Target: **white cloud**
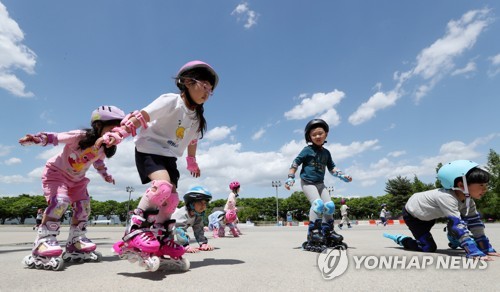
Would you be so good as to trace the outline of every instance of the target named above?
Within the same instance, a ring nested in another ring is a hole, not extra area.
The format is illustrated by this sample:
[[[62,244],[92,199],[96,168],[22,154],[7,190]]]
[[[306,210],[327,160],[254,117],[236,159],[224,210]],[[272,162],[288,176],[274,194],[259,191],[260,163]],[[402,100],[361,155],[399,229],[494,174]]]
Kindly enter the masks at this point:
[[[497,54],[497,55],[490,57],[489,60],[491,60],[491,67],[488,71],[488,75],[491,77],[493,77],[500,73],[500,54]]]
[[[235,126],[231,127],[224,126],[220,127],[216,127],[206,132],[204,136],[207,140],[212,141],[217,141],[222,140],[228,137],[231,133],[235,131],[237,127]]]
[[[14,175],[6,176],[0,175],[0,182],[4,184],[20,184],[28,182],[32,181],[31,180],[20,175]]]
[[[491,62],[492,60],[492,65],[498,66],[499,64],[500,66],[500,54],[498,54],[490,58]]]
[[[14,157],[4,161],[5,166],[6,165],[10,165],[19,164],[22,162],[21,159]]]
[[[399,157],[406,154],[406,151],[395,151],[388,153],[387,156],[394,157],[394,158]]]
[[[12,146],[7,146],[0,144],[0,156],[5,156],[9,154],[14,147]]]
[[[386,93],[379,91],[366,102],[362,103],[358,108],[349,118],[349,122],[354,125],[358,125],[367,121],[375,117],[377,111],[395,105],[397,100],[404,94],[403,86],[408,80],[418,77],[424,80],[423,84],[417,85],[417,89],[414,94],[417,103],[432,90],[439,81],[446,76],[455,72],[455,74],[469,72],[475,69],[474,64],[468,64],[466,68],[462,68],[462,72],[460,70],[452,71],[455,67],[455,60],[468,50],[474,46],[479,36],[491,22],[489,9],[484,9],[480,10],[473,10],[466,13],[458,20],[451,20],[447,25],[447,29],[444,36],[436,41],[428,47],[423,49],[416,57],[416,63],[415,67],[405,72],[395,72],[394,77],[397,83],[394,89]]]
[[[15,20],[11,19],[5,6],[0,1],[0,87],[8,91],[15,96],[24,97],[31,97],[35,95],[33,93],[25,90],[25,84],[12,72],[18,69],[22,70],[29,74],[33,74],[36,61],[36,56],[34,52],[21,43],[24,39],[24,34]]]
[[[267,131],[263,128],[262,128],[257,131],[257,132],[252,135],[252,140],[256,140],[260,139],[265,133]]]
[[[453,76],[466,74],[471,72],[475,72],[477,69],[476,63],[472,61],[470,62],[468,62],[465,67],[454,70],[451,74]]]
[[[281,147],[276,151],[261,152],[245,151],[241,143],[225,143],[218,145],[204,144],[198,146],[197,159],[201,172],[201,177],[193,178],[186,169],[186,162],[184,157],[178,159],[177,163],[181,176],[178,191],[180,195],[190,187],[197,185],[202,185],[208,188],[213,194],[215,199],[226,198],[229,191],[227,185],[232,180],[238,180],[242,185],[242,192],[245,193],[245,184],[260,192],[247,195],[265,195],[266,190],[270,188],[271,180],[285,180],[290,164],[306,144],[303,140],[299,141],[292,140]],[[87,174],[91,181],[89,185],[89,191],[95,199],[100,200],[115,198],[119,201],[124,201],[127,197],[125,186],[133,186],[136,190],[134,194],[135,198],[144,192],[149,186],[140,183],[135,165],[134,154],[134,142],[129,139],[121,143],[116,154],[113,158],[106,160],[108,171],[116,179],[116,185],[106,184],[92,168]],[[328,148],[332,153],[334,160],[340,167],[345,168],[341,161],[346,159],[378,148],[378,140],[369,141],[356,141],[346,145],[335,143],[328,143]],[[39,180],[42,170],[42,166],[32,171],[30,176]],[[300,183],[296,188],[300,189]]]
[[[296,106],[289,111],[284,114],[285,118],[289,120],[293,120],[304,119],[310,117],[314,117],[322,114],[322,117],[332,123],[332,125],[336,125],[340,122],[340,118],[337,112],[333,107],[341,102],[340,101],[346,96],[343,92],[336,90],[328,93],[315,93],[309,98],[303,98],[300,104]]]
[[[259,16],[259,14],[252,10],[250,10],[248,3],[244,2],[240,4],[232,11],[231,15],[236,15],[238,21],[243,21],[245,22],[244,26],[247,30],[248,29],[257,24],[257,20]]]
[[[358,125],[374,117],[377,111],[395,105],[397,100],[401,97],[400,93],[395,91],[391,91],[387,93],[382,92],[378,92],[371,96],[368,101],[362,104],[354,113],[349,116],[348,121],[354,125]]]
[[[351,167],[347,168],[346,171],[353,174],[353,179],[365,186],[371,185],[376,181],[391,179],[400,176],[412,179],[416,175],[420,178],[423,176],[435,177],[435,169],[439,163],[444,163],[459,159],[467,159],[474,160],[484,156],[475,149],[479,146],[487,144],[493,139],[500,136],[500,134],[492,134],[487,136],[478,138],[467,144],[462,141],[452,141],[445,143],[440,147],[437,155],[429,157],[423,157],[414,163],[404,160],[397,161],[390,159],[400,155],[389,155],[367,166],[354,163]]]
[[[489,17],[490,10],[486,9],[470,11],[466,13],[458,20],[452,20],[447,25],[447,30],[444,36],[436,41],[430,46],[421,51],[417,57],[417,66],[412,70],[413,74],[421,77],[425,80],[429,80],[428,91],[441,79],[452,70],[455,66],[454,62],[456,58],[460,56],[467,50],[473,47],[482,31],[486,28],[491,21]],[[425,95],[416,95],[417,101]]]

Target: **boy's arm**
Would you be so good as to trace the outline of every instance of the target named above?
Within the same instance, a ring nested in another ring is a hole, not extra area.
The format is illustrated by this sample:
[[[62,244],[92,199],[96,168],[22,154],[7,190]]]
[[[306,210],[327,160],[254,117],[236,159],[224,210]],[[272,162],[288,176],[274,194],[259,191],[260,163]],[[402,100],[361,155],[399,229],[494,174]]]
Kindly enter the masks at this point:
[[[203,228],[204,228],[202,217],[198,216],[197,216],[192,226],[195,237],[199,245],[201,246],[208,243],[208,239],[204,236],[204,232]]]

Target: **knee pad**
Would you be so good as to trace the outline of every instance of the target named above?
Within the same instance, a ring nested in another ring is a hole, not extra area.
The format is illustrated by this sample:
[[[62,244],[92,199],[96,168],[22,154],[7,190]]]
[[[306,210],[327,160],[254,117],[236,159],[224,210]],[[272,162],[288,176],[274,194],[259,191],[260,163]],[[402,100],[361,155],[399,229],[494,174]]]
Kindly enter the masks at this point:
[[[179,200],[178,193],[171,193],[164,201],[164,202],[160,207],[161,210],[168,214],[173,214],[175,211],[179,203]]]
[[[464,234],[468,234],[470,230],[468,230],[465,222],[459,218],[452,216],[448,216],[448,222],[447,226],[448,232],[451,236],[459,240],[461,239]]]
[[[335,205],[333,201],[330,201],[324,204],[324,213],[327,215],[333,215],[335,211]]]
[[[169,182],[165,180],[154,180],[151,187],[147,190],[145,195],[150,201],[151,202],[157,206],[162,206],[166,203],[172,192],[173,185]]]
[[[183,246],[188,245],[189,243],[189,238],[188,234],[186,234],[185,230],[179,227],[177,227],[174,231],[175,237],[175,241],[179,244]]]
[[[428,232],[417,239],[420,247],[424,252],[434,252],[437,250],[437,246],[433,238],[431,233]]]
[[[90,202],[89,198],[84,200],[78,201],[73,203],[72,205],[73,211],[73,218],[74,218],[78,221],[87,221],[91,211],[90,206]]]
[[[460,241],[456,238],[452,236],[452,235],[448,233],[447,236],[449,242],[448,245],[450,248],[455,249],[459,247],[460,247]]]
[[[65,197],[59,197],[55,196],[57,197],[52,197],[48,202],[48,206],[46,209],[46,216],[50,218],[59,220],[64,214],[66,211],[70,203],[69,198]]]
[[[317,215],[322,216],[324,208],[324,204],[322,200],[321,199],[318,199],[314,200],[311,206],[311,208]]]

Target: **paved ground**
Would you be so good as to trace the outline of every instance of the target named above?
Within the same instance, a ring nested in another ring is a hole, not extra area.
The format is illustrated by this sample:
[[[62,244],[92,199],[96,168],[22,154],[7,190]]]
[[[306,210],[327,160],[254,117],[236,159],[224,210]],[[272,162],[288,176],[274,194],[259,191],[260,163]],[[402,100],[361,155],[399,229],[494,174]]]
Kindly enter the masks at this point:
[[[2,270],[0,274],[0,291],[51,291],[63,289],[69,291],[162,291],[174,289],[180,291],[198,291],[207,289],[221,291],[325,291],[329,290],[348,291],[499,291],[500,259],[474,269],[464,269],[461,264],[463,251],[449,250],[442,224],[434,228],[433,233],[438,245],[438,252],[434,255],[404,251],[389,240],[382,237],[384,231],[409,234],[405,226],[356,226],[352,229],[340,231],[349,247],[347,254],[349,264],[345,273],[331,280],[325,280],[318,267],[318,254],[301,250],[300,246],[305,237],[306,230],[304,226],[284,227],[248,227],[241,225],[244,235],[239,238],[226,237],[212,240],[211,234],[207,233],[210,243],[218,248],[214,251],[186,255],[192,264],[190,270],[184,273],[148,272],[136,265],[120,259],[111,252],[111,245],[122,237],[123,227],[91,226],[88,233],[104,256],[101,263],[68,263],[63,271],[49,271],[23,268],[21,261],[30,251],[35,232],[28,226],[0,226],[0,259]],[[494,247],[500,250],[500,224],[488,224],[486,231]],[[398,269],[378,268],[377,263],[388,256],[398,256],[399,262]],[[454,269],[450,270],[435,266],[438,258],[449,261]],[[69,227],[63,225],[60,239],[66,239]],[[434,264],[428,264],[424,269],[418,269],[432,260]],[[364,255],[366,260],[359,264]]]

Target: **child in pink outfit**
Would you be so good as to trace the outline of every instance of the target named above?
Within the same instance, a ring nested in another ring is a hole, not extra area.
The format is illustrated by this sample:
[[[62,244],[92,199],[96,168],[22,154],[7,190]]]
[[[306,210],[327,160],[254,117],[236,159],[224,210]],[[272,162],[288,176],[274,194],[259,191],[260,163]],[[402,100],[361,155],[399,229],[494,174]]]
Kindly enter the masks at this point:
[[[24,146],[34,144],[44,146],[50,144],[56,146],[60,143],[65,144],[61,153],[49,159],[46,163],[42,178],[43,191],[48,205],[44,212],[41,224],[38,229],[32,252],[32,257],[25,263],[29,266],[36,262],[37,257],[59,257],[63,251],[55,237],[59,234],[60,220],[71,203],[73,211],[73,216],[66,246],[66,252],[62,257],[69,260],[74,256],[91,253],[96,249],[96,245],[85,236],[88,217],[90,213],[90,199],[87,189],[89,181],[85,174],[92,165],[107,183],[114,183],[114,179],[108,174],[103,159],[112,157],[115,153],[116,146],[107,148],[103,146],[99,148],[94,146],[95,141],[105,133],[117,126],[125,116],[122,110],[113,106],[102,106],[92,112],[91,119],[92,128],[59,133],[44,132],[33,135],[29,134],[20,139],[19,143]]]

